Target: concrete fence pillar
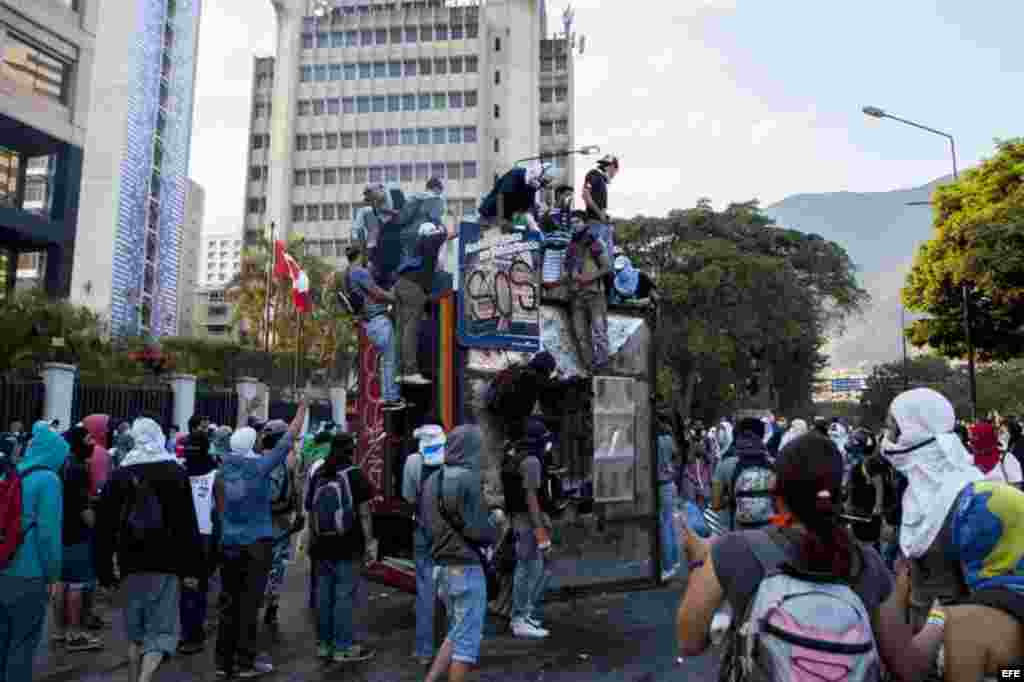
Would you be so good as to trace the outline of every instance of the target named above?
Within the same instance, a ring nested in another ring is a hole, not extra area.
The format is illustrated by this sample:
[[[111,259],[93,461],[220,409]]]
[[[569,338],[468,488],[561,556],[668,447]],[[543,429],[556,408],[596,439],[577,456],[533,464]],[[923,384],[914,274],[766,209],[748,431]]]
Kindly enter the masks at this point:
[[[332,421],[336,424],[339,430],[344,432],[348,430],[347,423],[347,389],[343,386],[336,386],[329,388],[329,394],[331,406]]]
[[[171,376],[169,380],[173,393],[173,423],[177,425],[180,432],[188,433],[188,421],[195,413],[196,386],[197,380],[194,375],[184,374],[176,374]]]
[[[43,417],[48,421],[58,419],[63,430],[71,427],[75,379],[77,367],[73,365],[51,362],[43,365],[42,376],[44,383],[44,410]]]

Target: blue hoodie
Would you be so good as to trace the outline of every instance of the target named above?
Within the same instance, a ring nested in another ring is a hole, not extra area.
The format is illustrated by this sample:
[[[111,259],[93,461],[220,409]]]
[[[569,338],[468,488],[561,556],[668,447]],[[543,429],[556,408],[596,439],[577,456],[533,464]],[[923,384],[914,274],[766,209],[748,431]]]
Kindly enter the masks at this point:
[[[48,471],[37,471],[22,479],[22,519],[23,529],[29,529],[27,534],[9,566],[1,572],[2,576],[35,579],[43,578],[49,584],[60,580],[62,568],[62,537],[63,509],[62,486],[58,473],[61,469],[69,453],[69,445],[62,437],[52,431],[46,422],[40,421],[33,426],[33,437],[17,468],[20,473],[32,467],[45,467]]]

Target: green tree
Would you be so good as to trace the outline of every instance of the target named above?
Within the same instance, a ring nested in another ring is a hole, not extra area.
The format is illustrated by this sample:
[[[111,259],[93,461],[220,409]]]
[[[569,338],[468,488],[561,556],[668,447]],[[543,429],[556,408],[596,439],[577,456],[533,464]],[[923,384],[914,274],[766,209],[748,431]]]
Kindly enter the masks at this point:
[[[945,358],[935,355],[926,355],[908,359],[905,367],[901,360],[876,366],[868,377],[860,405],[862,418],[866,425],[875,428],[883,426],[892,400],[905,390],[924,387],[932,388],[947,397],[953,404],[958,415],[965,416],[970,414],[966,373],[961,369],[951,366]]]
[[[928,315],[925,319],[915,321],[907,336],[915,346],[929,346],[950,359],[964,357],[967,351],[963,322],[964,286],[968,291],[973,340],[982,360],[1004,360],[1024,355],[1024,271],[1024,139],[997,142],[997,154],[977,167],[964,173],[958,181],[938,187],[931,198],[935,213],[933,237],[920,248],[903,290],[903,300],[909,309]]]

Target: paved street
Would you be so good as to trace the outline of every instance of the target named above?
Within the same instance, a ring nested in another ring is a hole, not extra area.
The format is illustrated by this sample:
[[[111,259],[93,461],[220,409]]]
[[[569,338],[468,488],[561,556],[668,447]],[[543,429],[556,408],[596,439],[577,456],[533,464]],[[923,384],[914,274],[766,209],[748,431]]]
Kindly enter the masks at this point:
[[[585,682],[652,682],[685,679],[699,681],[716,679],[716,667],[710,655],[677,663],[673,621],[679,597],[677,588],[642,592],[601,595],[580,601],[548,604],[543,617],[554,634],[544,642],[524,641],[499,633],[489,624],[483,647],[480,670],[475,680]],[[338,666],[323,666],[314,658],[315,634],[308,612],[304,609],[305,569],[301,562],[291,564],[282,611],[282,630],[268,647],[278,671],[261,679],[284,682],[343,679],[400,682],[422,680],[423,672],[411,659],[414,626],[413,597],[378,585],[370,585],[370,644],[378,649],[376,660],[344,670]],[[69,655],[59,655],[52,649],[42,652],[36,679],[51,682],[128,682],[122,631],[116,612],[110,614],[114,626],[103,634],[108,644],[103,651]],[[211,638],[211,646],[200,656],[174,658],[161,672],[159,680],[214,680]]]

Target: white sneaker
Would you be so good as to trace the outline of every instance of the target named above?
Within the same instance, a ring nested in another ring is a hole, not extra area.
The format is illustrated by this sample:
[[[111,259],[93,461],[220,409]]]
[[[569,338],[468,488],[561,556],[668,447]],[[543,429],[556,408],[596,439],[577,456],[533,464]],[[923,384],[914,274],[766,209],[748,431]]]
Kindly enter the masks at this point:
[[[416,373],[414,374],[399,376],[398,382],[404,384],[425,385],[432,384],[431,380],[426,378],[420,373]]]
[[[529,639],[542,639],[547,637],[550,633],[545,629],[537,627],[525,619],[517,619],[512,622],[512,630],[515,637]]]
[[[675,566],[670,569],[661,573],[661,578],[662,582],[668,581],[675,577],[677,570],[678,566]]]
[[[542,621],[536,618],[532,617],[528,617],[528,618],[523,619],[528,623],[538,629],[545,630]]]

